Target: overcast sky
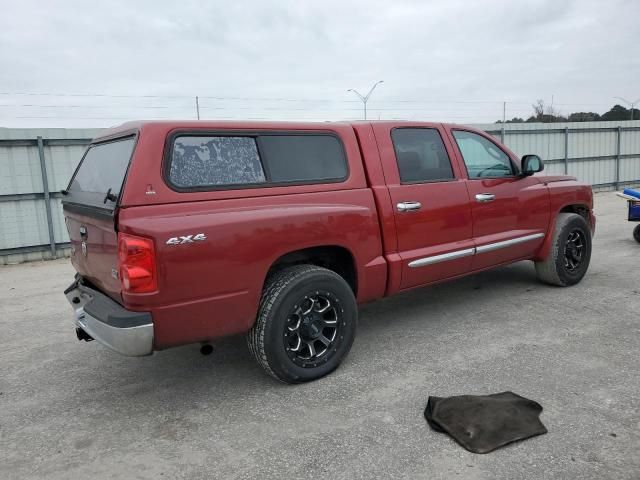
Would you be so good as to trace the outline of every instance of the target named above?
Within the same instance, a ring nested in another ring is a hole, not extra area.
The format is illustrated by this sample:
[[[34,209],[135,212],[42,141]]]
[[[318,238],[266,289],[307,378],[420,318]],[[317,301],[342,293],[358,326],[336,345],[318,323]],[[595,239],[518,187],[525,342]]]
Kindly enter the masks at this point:
[[[574,111],[607,111],[617,95],[632,100],[640,98],[640,1],[540,0],[526,2],[506,0],[386,1],[189,1],[66,1],[0,0],[0,126],[66,126],[81,127],[106,126],[137,118],[195,118],[195,95],[200,96],[202,118],[256,118],[332,120],[362,118],[361,102],[346,89],[354,88],[365,94],[375,81],[384,80],[369,100],[369,118],[402,118],[465,123],[494,121],[502,117],[502,101],[507,101],[507,117],[531,115],[531,104],[539,97],[553,103],[564,115]]]

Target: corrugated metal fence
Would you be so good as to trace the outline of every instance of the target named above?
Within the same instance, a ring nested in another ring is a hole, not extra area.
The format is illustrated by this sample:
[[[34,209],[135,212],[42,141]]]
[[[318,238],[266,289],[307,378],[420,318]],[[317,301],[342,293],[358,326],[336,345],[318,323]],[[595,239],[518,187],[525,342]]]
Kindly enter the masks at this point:
[[[100,130],[78,129],[0,129],[0,264],[65,255],[67,248],[68,238],[62,213],[60,190],[65,188],[89,141]]]
[[[68,238],[62,213],[60,190],[65,188],[89,141],[99,130],[77,129],[0,129],[0,264],[66,255],[68,251]],[[545,173],[550,174],[570,174],[601,189],[614,188],[632,184],[640,184],[640,121],[550,124],[494,124],[474,125],[489,132],[518,154],[535,153],[545,159]]]

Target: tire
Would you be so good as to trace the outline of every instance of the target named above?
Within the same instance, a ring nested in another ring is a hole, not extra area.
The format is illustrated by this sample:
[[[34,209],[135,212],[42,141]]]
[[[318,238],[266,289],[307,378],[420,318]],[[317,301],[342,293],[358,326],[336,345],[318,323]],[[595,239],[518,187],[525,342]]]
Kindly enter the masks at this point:
[[[635,240],[639,243],[640,243],[640,224],[636,226],[633,231],[633,236]]]
[[[543,261],[535,262],[537,276],[542,282],[558,286],[570,286],[579,283],[586,273],[589,265],[592,248],[591,231],[586,221],[582,216],[572,213],[558,213],[552,240],[551,250],[547,259]],[[578,243],[582,245],[581,249],[577,248]]]
[[[298,265],[278,271],[268,279],[264,288],[257,319],[247,336],[248,346],[257,361],[267,373],[285,383],[301,383],[321,378],[336,369],[349,352],[355,336],[357,321],[357,306],[354,294],[348,283],[333,271],[312,265]]]

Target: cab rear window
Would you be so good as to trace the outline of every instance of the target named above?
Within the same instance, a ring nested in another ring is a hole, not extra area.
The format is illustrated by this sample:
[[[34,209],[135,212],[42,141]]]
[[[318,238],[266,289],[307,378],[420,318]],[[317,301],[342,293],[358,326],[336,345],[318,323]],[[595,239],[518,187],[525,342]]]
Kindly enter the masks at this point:
[[[135,136],[92,145],[87,150],[68,187],[65,201],[75,203],[109,209],[114,209],[122,188],[135,143]]]
[[[173,138],[167,175],[169,184],[179,190],[212,190],[222,188],[242,188],[288,184],[329,183],[345,180],[348,174],[347,162],[341,141],[335,135],[310,133],[274,134],[263,134],[231,135],[202,135],[190,134],[178,135]]]

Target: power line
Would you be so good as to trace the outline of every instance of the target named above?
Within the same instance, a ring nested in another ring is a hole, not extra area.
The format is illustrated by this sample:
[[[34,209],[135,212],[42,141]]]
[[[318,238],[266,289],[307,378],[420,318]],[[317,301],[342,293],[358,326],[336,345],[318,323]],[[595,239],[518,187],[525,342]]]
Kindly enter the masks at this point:
[[[175,105],[177,106],[165,105],[96,105],[90,104],[86,105],[70,104],[0,104],[0,108],[68,108],[91,109],[127,109],[131,110],[142,109],[174,109],[178,110],[185,109],[193,109],[193,106]],[[297,107],[275,106],[253,106],[249,107],[241,106],[221,106],[201,105],[200,109],[206,109],[223,110],[227,109],[242,110],[280,110],[287,111],[308,110],[311,108],[318,111],[332,111],[359,110],[359,108],[341,107],[332,108],[324,107]],[[410,108],[401,106],[399,107],[375,107],[371,110],[427,110],[431,111],[448,110],[460,108],[460,105],[449,108],[443,107],[424,107]],[[468,111],[468,107],[464,110]]]
[[[11,107],[56,108],[115,108],[138,109],[191,109],[194,107],[188,106],[139,106],[117,105],[59,105],[55,104],[53,105],[31,104],[0,104],[0,107]]]
[[[171,98],[188,99],[192,100],[195,96],[179,95],[127,95],[96,93],[54,93],[22,92],[0,92],[0,95],[7,96],[35,96],[58,97],[93,97],[116,98]],[[209,99],[223,101],[275,101],[298,102],[317,102],[360,103],[356,100],[338,100],[311,98],[266,97],[226,96],[215,96],[199,95],[199,99]],[[502,104],[503,100],[428,100],[406,99],[392,99],[381,99],[375,101],[382,103],[425,103],[434,104],[438,103],[447,104],[455,103],[462,104]],[[513,104],[518,104],[529,105],[529,102],[507,102]]]
[[[117,98],[173,98],[188,99],[192,100],[195,96],[179,95],[123,95],[96,93],[47,93],[25,92],[0,92],[0,95],[7,96],[33,96],[56,97],[94,97]],[[307,99],[297,98],[275,97],[249,97],[227,96],[199,96],[200,99],[226,100],[243,101],[276,101],[299,102],[333,102],[333,100],[325,99]],[[356,103],[356,101],[351,101],[343,100],[342,102]]]
[[[194,96],[160,95],[122,95],[100,94],[65,94],[18,92],[0,92],[1,96],[36,96],[59,97],[79,97],[90,98],[94,97],[103,98],[150,98],[163,99],[176,98],[193,100]],[[200,96],[199,94],[198,99],[205,99],[223,101],[262,101],[285,102],[298,102],[319,103],[323,102],[338,103],[347,103],[351,104],[360,102],[356,100],[342,100],[320,99],[298,98],[272,97],[247,97],[225,96]],[[473,100],[427,100],[405,99],[378,99],[375,103],[400,103],[423,104],[502,104],[504,101],[484,100],[479,101]],[[513,104],[531,105],[529,102],[507,102]]]
[[[136,118],[129,116],[79,116],[57,115],[17,115],[10,118],[21,119],[52,119],[101,120],[105,119],[122,120],[131,120]],[[287,115],[283,118],[296,119],[330,119],[343,118],[342,114],[335,117],[319,114],[310,113],[306,115],[294,114],[296,115]],[[234,119],[238,120],[256,118],[267,120],[275,118],[273,116],[265,117],[239,116],[216,116],[211,118],[202,118],[205,120],[214,121],[224,119]],[[487,123],[487,121],[481,121],[477,115],[441,115],[450,119],[476,119],[482,123]],[[164,119],[168,120],[181,119],[173,116],[155,116],[151,117],[144,117],[144,120],[160,120]],[[354,116],[349,116],[346,118],[357,118]],[[403,117],[406,119],[409,115]]]
[[[89,98],[93,97],[108,98],[127,98],[186,99],[193,100],[195,96],[187,95],[135,95],[96,93],[59,93],[37,92],[0,92],[1,96],[26,96],[59,97],[80,97]],[[206,99],[222,101],[268,101],[305,102],[360,103],[356,100],[338,100],[310,98],[266,97],[226,96],[206,96],[198,95],[199,99]],[[375,103],[400,103],[423,104],[497,104],[501,105],[505,100],[429,100],[386,98],[388,99],[378,99]],[[572,106],[607,106],[610,104],[600,103],[554,103],[555,105]],[[531,102],[513,101],[506,101],[510,105],[531,105]]]
[[[181,96],[173,95],[116,95],[112,94],[80,93],[46,93],[24,92],[0,92],[0,95],[7,96],[38,96],[61,97],[96,97],[119,98],[188,98],[190,99],[194,97],[190,96],[180,95]]]
[[[357,117],[352,113],[360,110],[355,100],[340,100],[276,97],[203,96],[173,95],[122,95],[99,93],[66,93],[0,92],[0,98],[5,97],[8,101],[0,104],[0,113],[4,109],[3,121],[14,119],[87,120],[107,120],[120,121],[141,118],[152,120],[160,120],[191,117],[194,111],[193,101],[195,98],[197,111],[202,110],[209,120],[274,120],[279,119],[302,120],[352,120]],[[492,100],[442,100],[389,98],[372,101],[367,107],[371,112],[378,112],[378,117],[412,119],[425,118],[466,123],[492,122],[488,118],[527,117],[530,113],[531,102],[508,102]],[[84,100],[66,104],[63,98],[92,99],[155,99],[156,102],[130,105],[127,101],[83,104]],[[556,103],[553,105],[589,107],[602,106],[608,104],[570,103]],[[51,103],[47,100],[17,103],[21,97],[51,97]],[[176,105],[172,105],[171,99],[182,100]],[[163,116],[153,115],[152,111],[163,112]],[[13,115],[12,109],[23,115]],[[53,115],[55,110],[63,113]]]

